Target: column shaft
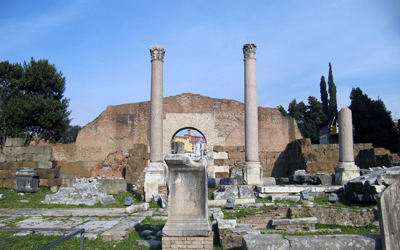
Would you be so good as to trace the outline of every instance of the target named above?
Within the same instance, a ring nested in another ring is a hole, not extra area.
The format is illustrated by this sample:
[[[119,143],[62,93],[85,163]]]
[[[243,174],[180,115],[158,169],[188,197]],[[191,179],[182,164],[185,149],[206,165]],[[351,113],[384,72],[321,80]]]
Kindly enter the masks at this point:
[[[352,113],[350,109],[346,108],[342,108],[339,113],[339,162],[354,162],[353,137],[352,118]]]
[[[245,82],[245,162],[259,162],[258,149],[258,115],[257,92],[256,65],[256,60],[255,55],[256,45],[252,44],[246,44],[243,49],[245,56],[244,60]]]
[[[163,61],[159,59],[152,59],[151,85],[151,107],[150,130],[150,162],[163,162]]]

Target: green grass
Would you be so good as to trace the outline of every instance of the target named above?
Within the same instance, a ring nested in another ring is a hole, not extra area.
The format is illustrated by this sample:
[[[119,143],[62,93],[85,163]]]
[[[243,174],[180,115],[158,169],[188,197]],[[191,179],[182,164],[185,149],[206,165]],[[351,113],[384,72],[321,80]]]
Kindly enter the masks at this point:
[[[33,249],[37,249],[43,247],[48,244],[56,240],[61,238],[63,236],[44,236],[40,234],[36,234],[18,237],[19,236],[13,236],[14,232],[0,232],[0,250]],[[161,245],[157,248],[139,248],[136,240],[142,240],[137,231],[132,231],[129,235],[127,239],[123,241],[118,243],[114,242],[103,242],[100,236],[94,240],[84,239],[84,249],[90,250],[95,249],[99,250],[118,249],[126,250],[139,249],[161,249]],[[80,243],[80,238],[72,238],[68,240],[51,249],[60,250],[79,249]]]
[[[213,200],[213,192],[217,190],[217,188],[208,188],[208,200]]]
[[[53,194],[48,187],[39,187],[40,191],[37,193],[26,193],[22,196],[18,195],[18,194],[15,190],[11,189],[0,188],[0,194],[4,194],[5,198],[0,200],[0,208],[119,208],[124,207],[126,197],[135,197],[134,202],[137,203],[139,202],[140,195],[139,191],[125,192],[121,192],[113,195],[116,201],[115,203],[104,205],[98,203],[92,206],[82,205],[84,204],[76,205],[52,204],[44,204],[40,203],[45,199],[45,196],[49,194]],[[151,204],[150,202],[150,207],[158,208],[159,206],[156,204]],[[27,200],[27,203],[21,203],[20,200]]]

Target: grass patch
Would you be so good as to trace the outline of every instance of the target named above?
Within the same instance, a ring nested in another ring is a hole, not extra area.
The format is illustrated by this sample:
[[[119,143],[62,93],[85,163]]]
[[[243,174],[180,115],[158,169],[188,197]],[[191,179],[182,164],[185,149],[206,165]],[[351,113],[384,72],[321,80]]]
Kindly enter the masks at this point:
[[[213,200],[213,192],[217,190],[219,188],[208,188],[208,200]]]

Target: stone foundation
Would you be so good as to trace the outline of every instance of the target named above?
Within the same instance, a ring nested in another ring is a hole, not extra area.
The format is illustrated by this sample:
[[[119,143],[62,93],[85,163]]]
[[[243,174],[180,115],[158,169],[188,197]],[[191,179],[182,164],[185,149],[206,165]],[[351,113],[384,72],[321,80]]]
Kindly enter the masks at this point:
[[[187,249],[200,250],[208,249],[212,250],[213,248],[213,235],[206,237],[171,237],[163,236],[162,239],[162,249]]]

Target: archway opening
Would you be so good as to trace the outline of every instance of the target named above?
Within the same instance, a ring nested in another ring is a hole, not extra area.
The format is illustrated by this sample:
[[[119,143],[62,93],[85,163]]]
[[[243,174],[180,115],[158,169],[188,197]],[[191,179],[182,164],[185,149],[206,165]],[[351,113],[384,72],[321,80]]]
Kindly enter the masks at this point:
[[[171,139],[171,154],[181,154],[186,153],[193,154],[197,156],[207,155],[207,144],[205,136],[198,130],[194,128],[182,128],[175,133]]]

